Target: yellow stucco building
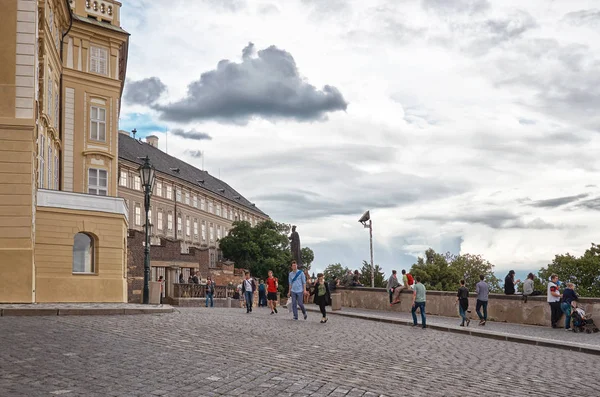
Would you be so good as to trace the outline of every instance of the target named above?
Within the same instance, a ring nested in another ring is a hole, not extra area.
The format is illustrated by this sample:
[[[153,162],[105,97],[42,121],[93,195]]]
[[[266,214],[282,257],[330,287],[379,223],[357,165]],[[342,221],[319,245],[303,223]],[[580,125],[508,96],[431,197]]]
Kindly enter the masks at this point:
[[[0,29],[0,302],[125,302],[127,298],[126,273],[128,211],[123,199],[117,197],[118,169],[118,124],[121,94],[125,78],[129,36],[120,26],[120,3],[113,0],[5,0],[3,5]]]

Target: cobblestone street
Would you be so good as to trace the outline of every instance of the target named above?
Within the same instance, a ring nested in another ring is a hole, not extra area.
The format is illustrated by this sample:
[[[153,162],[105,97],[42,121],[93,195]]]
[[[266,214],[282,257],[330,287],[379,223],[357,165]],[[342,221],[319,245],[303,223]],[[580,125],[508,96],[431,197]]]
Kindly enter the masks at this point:
[[[319,324],[320,315],[310,311],[308,320],[293,321],[285,309],[272,317],[267,309],[256,309],[250,315],[241,309],[182,309],[170,314],[128,316],[0,317],[0,396],[67,396],[359,396],[400,395],[423,396],[547,396],[576,383],[578,396],[599,396],[600,382],[597,373],[600,362],[599,356],[473,337],[451,333],[335,316],[331,316],[327,324]]]

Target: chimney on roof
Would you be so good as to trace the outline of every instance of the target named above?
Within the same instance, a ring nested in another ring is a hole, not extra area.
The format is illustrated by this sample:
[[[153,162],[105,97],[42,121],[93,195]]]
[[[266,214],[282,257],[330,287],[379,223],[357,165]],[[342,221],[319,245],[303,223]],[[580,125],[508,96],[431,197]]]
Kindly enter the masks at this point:
[[[154,135],[150,135],[146,137],[146,143],[147,143],[152,146],[158,148],[158,137]]]

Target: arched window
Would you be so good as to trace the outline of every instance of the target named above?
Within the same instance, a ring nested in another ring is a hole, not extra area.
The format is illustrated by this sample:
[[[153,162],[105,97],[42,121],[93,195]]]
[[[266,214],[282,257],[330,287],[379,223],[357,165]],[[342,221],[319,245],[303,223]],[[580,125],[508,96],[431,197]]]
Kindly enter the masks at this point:
[[[77,233],[74,238],[73,251],[73,273],[94,273],[94,239],[89,235],[85,233]]]

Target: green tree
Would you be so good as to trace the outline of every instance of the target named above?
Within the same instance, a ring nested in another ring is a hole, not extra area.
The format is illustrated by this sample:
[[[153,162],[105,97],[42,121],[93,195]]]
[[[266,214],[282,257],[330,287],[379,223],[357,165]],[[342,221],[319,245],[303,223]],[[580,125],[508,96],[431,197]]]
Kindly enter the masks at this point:
[[[430,248],[425,253],[425,258],[417,257],[417,263],[412,265],[410,272],[414,277],[420,277],[421,281],[429,290],[451,291],[458,288],[460,277],[455,269],[451,268],[449,264],[452,258],[450,252],[443,255],[436,252]]]
[[[363,260],[360,279],[360,282],[366,287],[371,287],[371,264],[364,260]],[[374,267],[374,288],[386,288],[386,281],[384,273],[379,265],[375,264]]]
[[[575,284],[577,293],[583,297],[600,297],[600,246],[592,243],[591,248],[587,249],[582,256],[576,257],[570,254],[556,255],[551,264],[544,268],[540,269],[538,274],[541,282],[547,285],[547,281],[553,273],[558,275],[561,282],[571,282]]]
[[[350,269],[346,267],[344,267],[339,263],[335,263],[337,264],[331,264],[326,267],[324,271],[324,274],[325,280],[331,280],[335,277],[339,278],[341,280],[343,276],[345,276]]]
[[[304,247],[302,248],[301,249],[301,253],[303,265],[308,269],[306,270],[310,270],[312,262],[314,261],[314,252],[308,247]]]
[[[453,256],[450,265],[450,267],[454,269],[459,276],[465,280],[467,288],[471,291],[475,291],[475,286],[480,280],[480,274],[485,276],[485,280],[488,284],[491,292],[502,292],[502,288],[500,285],[500,280],[494,275],[494,266],[480,255],[464,254],[463,255]]]

